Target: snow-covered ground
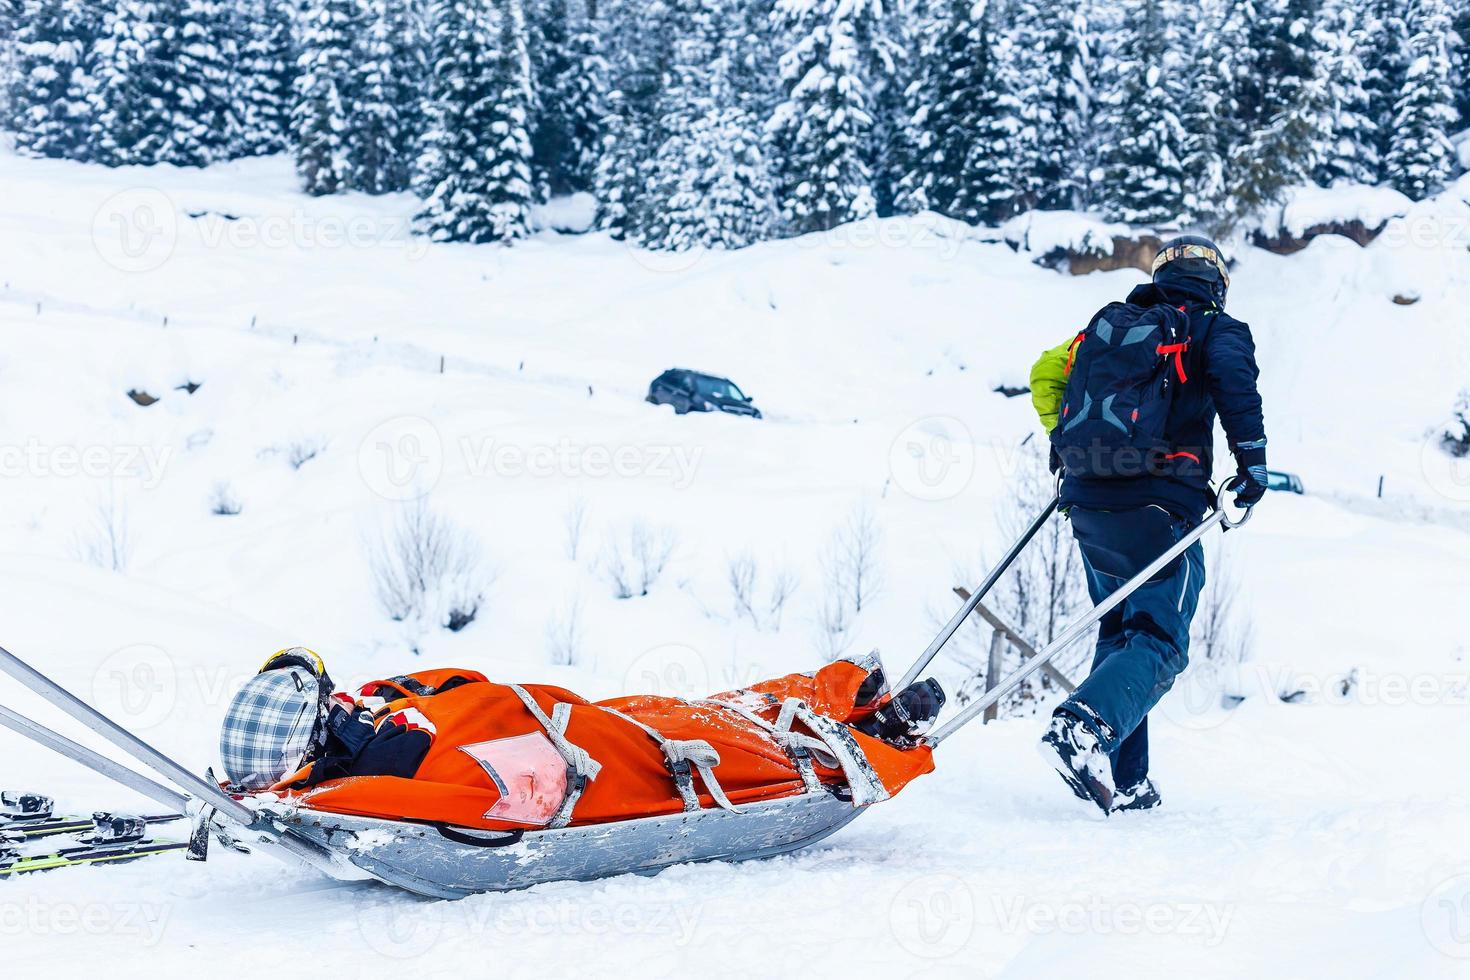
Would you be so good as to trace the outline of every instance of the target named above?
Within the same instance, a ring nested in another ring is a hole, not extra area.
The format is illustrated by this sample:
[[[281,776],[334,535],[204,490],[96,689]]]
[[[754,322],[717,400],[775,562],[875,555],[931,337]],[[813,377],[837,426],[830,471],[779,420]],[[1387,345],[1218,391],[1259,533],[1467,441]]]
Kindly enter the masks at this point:
[[[408,197],[305,199],[281,159],[195,170],[110,170],[0,156],[0,588],[3,643],[195,768],[214,764],[216,724],[231,692],[275,648],[312,645],[344,683],[421,666],[464,664],[502,678],[563,683],[595,698],[639,690],[701,694],[824,660],[822,559],[837,527],[866,512],[880,531],[882,588],[839,642],[904,667],[955,603],[949,589],[1005,546],[993,516],[1037,426],[1028,403],[990,390],[1025,382],[1031,360],[1141,278],[1127,271],[1072,278],[1034,266],[1030,255],[940,218],[895,219],[730,254],[647,255],[596,235],[547,235],[513,249],[431,246],[405,235]],[[0,880],[0,935],[11,967],[156,976],[244,961],[345,971],[402,967],[420,975],[753,975],[882,971],[902,976],[1048,977],[1079,971],[1155,976],[1470,977],[1470,799],[1463,762],[1470,672],[1463,597],[1470,591],[1470,470],[1438,452],[1435,433],[1470,380],[1470,180],[1436,200],[1410,209],[1367,249],[1327,236],[1288,258],[1249,248],[1239,255],[1230,305],[1258,337],[1273,466],[1301,474],[1307,495],[1272,494],[1230,548],[1255,655],[1227,685],[1246,699],[1225,711],[1213,678],[1198,675],[1167,699],[1152,730],[1163,811],[1105,822],[1084,817],[1031,750],[1041,720],[1023,717],[964,732],[940,750],[937,771],[818,847],[791,858],[436,903],[232,854]],[[377,605],[367,554],[403,499],[417,496],[479,539],[494,580],[478,620],[459,633],[394,624]],[[50,790],[68,809],[144,806],[84,771],[4,734],[0,787]],[[766,420],[674,414],[641,401],[649,380],[672,365],[727,374],[754,396]],[[649,595],[616,600],[606,568],[637,527],[676,546]],[[727,580],[730,558],[757,555],[763,592],[783,569],[800,579],[780,618],[737,615]],[[5,681],[0,700],[75,734],[55,713]],[[106,524],[124,536],[122,572],[97,566]],[[218,484],[241,504],[237,515],[211,513]],[[554,223],[575,228],[585,207],[564,201]],[[581,510],[586,524],[572,558],[568,514]]]

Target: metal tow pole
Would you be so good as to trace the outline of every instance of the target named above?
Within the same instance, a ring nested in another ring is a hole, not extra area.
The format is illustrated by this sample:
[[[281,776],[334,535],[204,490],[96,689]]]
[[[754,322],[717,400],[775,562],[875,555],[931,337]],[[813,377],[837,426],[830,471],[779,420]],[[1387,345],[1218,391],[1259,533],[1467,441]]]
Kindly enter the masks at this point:
[[[184,812],[190,799],[183,794],[163,786],[92,750],[68,739],[0,704],[0,725],[74,760],[108,778],[175,811]]]
[[[1248,507],[1239,520],[1231,521],[1224,508],[1226,490],[1223,486],[1217,495],[1216,508],[1205,520],[1085,615],[1071,624],[1033,659],[1028,661],[980,698],[968,705],[959,713],[933,731],[925,740],[932,746],[936,746],[998,701],[1051,660],[1162,569],[1174,561],[1217,525],[1221,525],[1227,530],[1243,526],[1253,513]]]
[[[892,688],[894,692],[902,691],[915,681],[920,673],[928,666],[998,580],[1030,542],[1056,510],[1060,500],[1059,491],[1031,523],[980,585],[967,599],[961,608],[942,629],[916,661]]]
[[[336,864],[328,851],[314,843],[294,836],[284,831],[262,825],[254,811],[210,781],[193,773],[99,712],[4,648],[0,646],[0,672],[7,674],[90,730],[102,737],[142,764],[155,771],[188,795],[211,806],[222,816],[249,829],[267,835],[270,840],[261,842],[280,848],[300,860],[331,874]],[[14,729],[44,745],[92,767],[92,753],[87,749],[82,756],[73,755],[66,747],[74,744],[31,721],[23,728]],[[95,767],[99,774],[118,780],[117,772]]]

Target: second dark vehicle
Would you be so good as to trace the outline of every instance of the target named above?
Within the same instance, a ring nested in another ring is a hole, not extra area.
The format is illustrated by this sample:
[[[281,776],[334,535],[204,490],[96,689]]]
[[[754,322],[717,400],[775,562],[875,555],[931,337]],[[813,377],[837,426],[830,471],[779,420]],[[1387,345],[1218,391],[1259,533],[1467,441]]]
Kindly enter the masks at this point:
[[[726,378],[684,369],[669,369],[652,381],[645,400],[653,404],[672,405],[676,414],[716,411],[762,419],[762,413],[735,383]]]

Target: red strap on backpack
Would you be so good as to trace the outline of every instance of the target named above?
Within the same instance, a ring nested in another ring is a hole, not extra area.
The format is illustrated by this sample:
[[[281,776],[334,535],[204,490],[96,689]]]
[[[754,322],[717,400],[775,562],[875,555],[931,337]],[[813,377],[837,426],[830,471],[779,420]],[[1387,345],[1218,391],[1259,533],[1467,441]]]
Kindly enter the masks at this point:
[[[1182,342],[1171,344],[1162,344],[1157,346],[1157,353],[1163,356],[1173,355],[1176,370],[1180,383],[1187,383],[1187,378],[1183,363],[1182,355],[1189,349],[1189,338]]]
[[[1074,340],[1068,348],[1066,364],[1064,374],[1069,377],[1072,369],[1076,350],[1085,337],[1085,330],[1078,333]]]

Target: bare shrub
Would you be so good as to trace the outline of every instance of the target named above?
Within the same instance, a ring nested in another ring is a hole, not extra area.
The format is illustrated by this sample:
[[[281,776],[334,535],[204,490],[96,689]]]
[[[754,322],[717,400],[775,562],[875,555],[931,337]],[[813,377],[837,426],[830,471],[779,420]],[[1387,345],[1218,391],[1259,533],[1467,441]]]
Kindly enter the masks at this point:
[[[557,665],[569,666],[577,664],[581,655],[582,633],[581,617],[582,611],[582,600],[580,595],[574,595],[563,608],[553,615],[546,625],[546,640],[552,664]]]
[[[380,606],[395,621],[431,622],[455,632],[477,619],[495,577],[485,566],[479,541],[469,532],[431,509],[423,498],[397,505],[393,519],[367,548],[369,565]]]
[[[799,577],[794,569],[789,566],[782,566],[775,574],[768,592],[767,606],[768,622],[773,630],[780,631],[784,609],[799,587]]]
[[[586,526],[588,514],[587,500],[579,494],[568,506],[563,516],[565,553],[569,560],[576,561],[579,555],[581,542]]]
[[[883,584],[878,552],[883,536],[871,509],[866,504],[855,507],[846,520],[835,529],[829,546],[821,562],[829,591],[836,591],[844,596],[844,601],[851,606],[853,614],[857,614],[880,593]]]
[[[314,437],[307,437],[292,442],[286,449],[286,458],[293,470],[298,470],[306,463],[320,455],[326,448],[325,440]]]
[[[779,631],[784,608],[798,587],[799,579],[794,570],[787,566],[780,567],[771,578],[763,600],[761,596],[761,585],[763,578],[759,561],[749,551],[727,559],[727,582],[731,590],[732,604],[735,618],[747,617],[757,629],[768,629]]]
[[[115,488],[109,484],[105,493],[100,494],[95,505],[91,521],[79,527],[75,532],[74,551],[78,558],[98,567],[117,572],[125,571],[131,552],[127,503],[118,497]]]
[[[1228,550],[1222,545],[1211,550],[1207,563],[1207,571],[1197,610],[1191,625],[1191,659],[1206,661],[1218,667],[1235,666],[1249,658],[1253,637],[1251,624],[1236,618],[1235,611],[1240,588]]]
[[[1470,389],[1461,393],[1454,410],[1453,419],[1445,425],[1440,434],[1442,449],[1453,457],[1462,458],[1470,455],[1470,417]]]
[[[758,575],[758,566],[754,557],[749,553],[745,553],[727,560],[727,580],[729,584],[736,618],[744,616],[759,628],[759,616],[756,610],[756,587]]]
[[[854,621],[854,611],[844,591],[829,588],[822,596],[816,607],[816,633],[818,647],[828,660],[836,660],[851,646]]]
[[[668,526],[652,527],[641,521],[634,521],[621,533],[614,533],[605,546],[601,567],[613,587],[615,598],[626,599],[638,595],[647,595],[660,578],[678,543],[677,533]]]
[[[223,516],[238,515],[242,509],[242,504],[230,484],[223,481],[215,484],[210,496],[210,509],[213,514]]]

